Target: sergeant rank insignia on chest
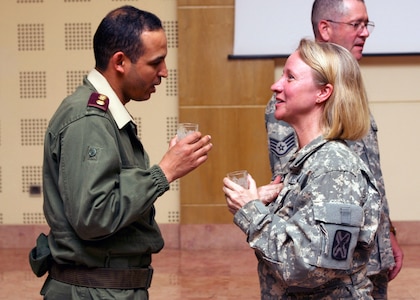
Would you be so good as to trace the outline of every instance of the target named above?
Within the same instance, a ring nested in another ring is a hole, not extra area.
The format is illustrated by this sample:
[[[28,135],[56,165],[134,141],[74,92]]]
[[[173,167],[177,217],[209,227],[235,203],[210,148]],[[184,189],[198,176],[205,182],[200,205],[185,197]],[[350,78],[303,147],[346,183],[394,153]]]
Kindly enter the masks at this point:
[[[103,111],[107,111],[109,104],[109,98],[105,95],[99,93],[93,92],[95,93],[92,93],[89,99],[88,104],[89,107],[94,107],[99,109]]]

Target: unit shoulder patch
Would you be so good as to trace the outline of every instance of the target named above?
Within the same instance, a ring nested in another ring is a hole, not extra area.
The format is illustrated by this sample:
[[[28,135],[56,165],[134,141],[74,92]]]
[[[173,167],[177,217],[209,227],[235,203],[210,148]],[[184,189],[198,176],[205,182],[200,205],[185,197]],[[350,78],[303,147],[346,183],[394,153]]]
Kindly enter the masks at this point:
[[[346,260],[349,252],[351,239],[352,235],[351,233],[345,230],[337,230],[335,234],[332,249],[332,257],[333,259],[341,261],[342,260]]]
[[[103,111],[107,111],[108,110],[109,102],[109,98],[105,95],[95,92],[91,94],[91,95],[88,102],[88,107],[94,107],[99,109]]]

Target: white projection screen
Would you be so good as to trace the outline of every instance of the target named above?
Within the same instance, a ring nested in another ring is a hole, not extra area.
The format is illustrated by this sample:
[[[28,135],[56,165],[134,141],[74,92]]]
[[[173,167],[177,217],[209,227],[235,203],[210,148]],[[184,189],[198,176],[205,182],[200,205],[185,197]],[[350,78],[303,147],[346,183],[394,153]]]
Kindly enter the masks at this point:
[[[314,38],[310,19],[313,0],[235,0],[235,7],[234,48],[230,58],[253,57],[284,57],[289,55],[297,46],[300,39],[304,37]],[[375,28],[365,44],[364,54],[368,56],[383,55],[420,55],[420,0],[365,0],[370,20],[375,22]]]

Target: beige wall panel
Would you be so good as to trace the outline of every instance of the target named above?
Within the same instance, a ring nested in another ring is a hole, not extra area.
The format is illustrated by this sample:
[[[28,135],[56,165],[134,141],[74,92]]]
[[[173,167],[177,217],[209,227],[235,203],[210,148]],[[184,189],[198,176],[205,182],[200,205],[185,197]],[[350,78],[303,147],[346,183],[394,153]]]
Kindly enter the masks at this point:
[[[418,137],[418,133],[420,126],[420,99],[415,103],[376,103],[371,105],[374,116],[378,125],[378,137],[381,153],[381,162],[388,200],[390,208],[391,220],[397,220],[408,221],[419,220],[420,204],[420,197],[418,192],[420,161],[417,156],[420,152],[420,145]]]
[[[397,56],[395,57],[364,57],[360,63],[363,76],[367,89],[370,102],[412,102],[417,102],[420,98],[420,86],[419,82],[420,76],[420,56]]]
[[[233,49],[234,5],[226,5],[226,1],[178,1],[179,46],[178,50],[179,86],[179,120],[183,122],[196,122],[200,124],[200,131],[204,134],[211,134],[214,146],[208,161],[204,165],[180,180],[181,224],[210,223],[232,223],[232,217],[227,210],[222,189],[222,180],[227,172],[239,169],[247,169],[256,180],[258,185],[269,183],[270,175],[264,120],[265,106],[271,95],[270,87],[273,81],[274,60],[227,60]]]
[[[235,0],[178,0],[178,6],[193,6],[214,5],[233,6]]]
[[[200,131],[204,134],[210,134],[212,138],[213,148],[206,163],[185,177],[181,179],[181,204],[216,204],[225,203],[222,187],[222,180],[228,172],[240,169],[247,169],[256,180],[258,186],[270,182],[270,172],[269,168],[267,144],[264,121],[264,106],[259,107],[202,108],[186,109],[180,109],[181,121],[188,121],[200,123]]]
[[[193,9],[178,9],[179,27],[179,93],[180,105],[265,105],[271,94],[270,88],[273,78],[274,62],[270,60],[228,60],[228,56],[233,50],[233,19],[234,11],[233,7],[197,7]]]
[[[227,206],[223,204],[218,206],[196,205],[181,205],[181,224],[231,224],[233,221],[233,215],[228,211]]]
[[[42,160],[44,134],[49,120],[61,101],[81,83],[82,78],[94,65],[94,57],[92,49],[92,37],[100,21],[109,10],[127,4],[156,13],[168,28],[168,54],[166,62],[170,73],[169,78],[164,80],[150,101],[129,104],[129,110],[138,123],[139,131],[152,163],[158,163],[168,146],[168,141],[174,133],[178,115],[177,72],[177,12],[175,0],[110,1],[43,1],[31,0],[25,1],[2,1],[0,12],[0,26],[2,42],[0,48],[0,55],[4,58],[0,70],[0,100],[2,104],[0,111],[0,224],[46,224],[42,208],[43,199],[42,194],[33,195],[29,193],[31,186],[42,186]],[[179,192],[175,181],[170,190],[157,201],[157,221],[161,223],[179,223]]]

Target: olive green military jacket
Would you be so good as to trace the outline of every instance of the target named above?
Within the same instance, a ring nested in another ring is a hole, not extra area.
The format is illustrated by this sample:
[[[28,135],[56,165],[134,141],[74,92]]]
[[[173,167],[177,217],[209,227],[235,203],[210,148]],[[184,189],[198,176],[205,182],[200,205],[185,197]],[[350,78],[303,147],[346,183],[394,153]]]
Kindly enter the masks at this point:
[[[169,183],[158,165],[149,166],[149,157],[137,137],[134,123],[129,122],[120,130],[108,108],[108,99],[97,94],[92,84],[85,77],[83,85],[63,101],[49,123],[45,138],[43,174],[44,210],[45,216],[51,229],[48,235],[50,248],[54,261],[60,264],[73,264],[91,267],[144,267],[150,264],[151,254],[159,251],[163,248],[164,242],[156,222],[154,204],[157,198],[169,189]]]

